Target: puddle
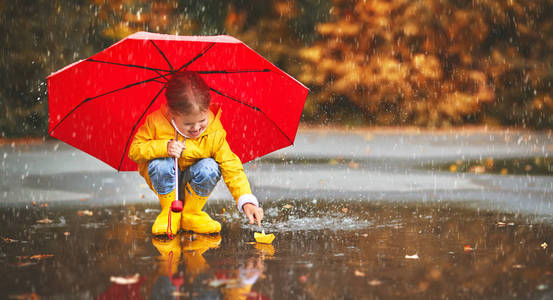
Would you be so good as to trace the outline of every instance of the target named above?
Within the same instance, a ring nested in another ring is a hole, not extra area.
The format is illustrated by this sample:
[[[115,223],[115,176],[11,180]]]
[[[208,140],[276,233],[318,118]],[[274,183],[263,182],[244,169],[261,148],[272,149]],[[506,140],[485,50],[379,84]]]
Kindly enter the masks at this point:
[[[230,206],[212,205],[207,209],[223,224],[222,235],[209,236],[181,233],[172,241],[152,237],[149,231],[156,214],[152,205],[136,205],[121,207],[86,208],[91,212],[82,213],[83,208],[40,207],[0,209],[2,232],[0,243],[0,290],[4,298],[24,297],[106,299],[116,297],[177,299],[203,298],[226,299],[249,298],[278,299],[283,297],[301,299],[542,299],[553,296],[553,225],[532,217],[465,208],[449,203],[438,202],[418,204],[324,201],[289,201],[274,201],[265,207],[267,218],[263,228],[277,236],[271,245],[253,244],[253,232],[258,229],[249,225]],[[64,220],[64,226],[37,226],[37,221],[48,218],[61,225],[60,218]]]
[[[430,169],[435,169],[443,171],[458,172],[467,172],[481,174],[522,175],[532,175],[553,176],[553,157],[534,157],[532,158],[520,158],[500,159],[488,158],[476,160],[472,160],[464,161],[460,160],[452,162],[436,165],[426,165],[425,168]]]

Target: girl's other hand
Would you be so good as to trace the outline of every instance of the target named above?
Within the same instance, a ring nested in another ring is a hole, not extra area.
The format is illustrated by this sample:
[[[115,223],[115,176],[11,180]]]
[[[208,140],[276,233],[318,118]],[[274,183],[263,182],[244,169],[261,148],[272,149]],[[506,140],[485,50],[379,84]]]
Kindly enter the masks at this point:
[[[170,140],[167,145],[167,151],[169,156],[172,157],[179,158],[182,154],[183,150],[185,149],[185,145],[183,142],[175,140]]]
[[[263,218],[263,209],[251,203],[245,203],[242,208],[245,214],[249,221],[249,224],[253,224],[255,220],[260,228],[261,226],[261,221]]]

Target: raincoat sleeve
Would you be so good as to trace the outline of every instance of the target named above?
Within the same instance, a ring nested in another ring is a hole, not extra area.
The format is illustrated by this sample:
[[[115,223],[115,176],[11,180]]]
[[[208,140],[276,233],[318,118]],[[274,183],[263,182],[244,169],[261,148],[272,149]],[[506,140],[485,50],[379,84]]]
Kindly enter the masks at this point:
[[[226,140],[226,133],[222,132],[217,137],[217,145],[213,157],[219,165],[224,181],[233,197],[238,205],[239,199],[243,196],[248,196],[252,194],[249,182],[246,176],[242,163],[238,157],[230,148]],[[240,211],[241,207],[239,207]]]
[[[168,157],[167,149],[168,139],[157,139],[155,134],[156,128],[152,118],[147,118],[145,122],[138,130],[134,137],[129,150],[129,158],[136,162],[143,162],[162,157]]]

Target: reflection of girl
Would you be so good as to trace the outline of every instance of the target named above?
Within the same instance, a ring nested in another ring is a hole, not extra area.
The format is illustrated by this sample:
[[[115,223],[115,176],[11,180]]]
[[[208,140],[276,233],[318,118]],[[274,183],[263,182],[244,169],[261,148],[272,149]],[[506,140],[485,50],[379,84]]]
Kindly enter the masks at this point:
[[[247,299],[248,295],[252,293],[251,290],[253,285],[260,277],[264,270],[264,262],[261,256],[249,258],[244,267],[240,267],[236,272],[236,278],[234,278],[221,288],[221,292],[224,299],[232,300],[237,299]]]

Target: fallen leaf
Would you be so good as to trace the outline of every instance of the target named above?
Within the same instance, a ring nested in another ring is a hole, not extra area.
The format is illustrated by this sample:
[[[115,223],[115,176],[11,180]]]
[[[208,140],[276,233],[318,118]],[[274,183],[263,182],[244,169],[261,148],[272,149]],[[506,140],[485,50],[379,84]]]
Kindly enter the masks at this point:
[[[464,250],[465,252],[469,252],[474,250],[471,246],[467,244],[467,245],[464,246]]]
[[[298,278],[301,283],[303,283],[307,282],[309,276],[307,275],[302,275]]]
[[[37,223],[48,224],[52,223],[53,221],[47,218],[39,220],[38,219]]]
[[[41,298],[35,293],[30,293],[32,294],[13,294],[8,296],[8,299],[23,300],[37,300]]]
[[[508,169],[507,168],[503,168],[500,170],[500,174],[503,175],[507,175],[508,173]]]
[[[86,202],[89,200],[86,198],[81,198],[80,201],[82,202]]]
[[[516,264],[512,266],[512,268],[519,269],[523,268],[525,266],[520,264]]]
[[[288,209],[290,209],[294,207],[294,206],[290,204],[287,204],[283,205],[283,208]]]
[[[353,162],[348,163],[348,166],[353,169],[358,169],[359,167],[359,163],[355,162],[351,161]]]
[[[33,265],[36,265],[36,262],[32,262],[26,261],[28,262],[22,262],[16,263],[16,266],[19,267],[25,267]]]
[[[471,167],[469,170],[469,172],[477,174],[482,174],[486,172],[486,171],[485,167],[480,165],[478,165]]]
[[[548,244],[545,242],[543,242],[540,246],[545,250],[547,248]]]
[[[29,257],[32,260],[40,260],[53,257],[55,255],[49,254],[36,254],[38,255],[33,255]]]
[[[367,283],[371,286],[377,286],[382,284],[382,282],[381,281],[377,279],[374,279],[370,281]]]
[[[347,213],[348,212],[348,208],[346,207],[345,207],[340,210],[344,213]]]
[[[357,270],[355,270],[354,273],[355,276],[360,277],[364,277],[365,275],[365,273]]]
[[[497,224],[495,224],[499,227],[503,227],[506,226],[506,223],[502,222],[497,222]]]
[[[76,213],[80,216],[92,216],[93,214],[93,212],[89,210],[81,210]]]
[[[64,236],[69,236],[70,234],[70,232],[66,232],[68,231],[64,232]]]
[[[126,277],[116,276],[111,276],[110,278],[110,282],[114,282],[115,284],[124,285],[136,284],[139,280],[140,276],[137,272],[135,275]]]
[[[419,259],[419,258],[418,254],[413,254],[415,255],[405,255],[405,259]]]
[[[18,242],[18,240],[16,240],[9,238],[0,237],[0,239],[7,243],[11,243]]]

